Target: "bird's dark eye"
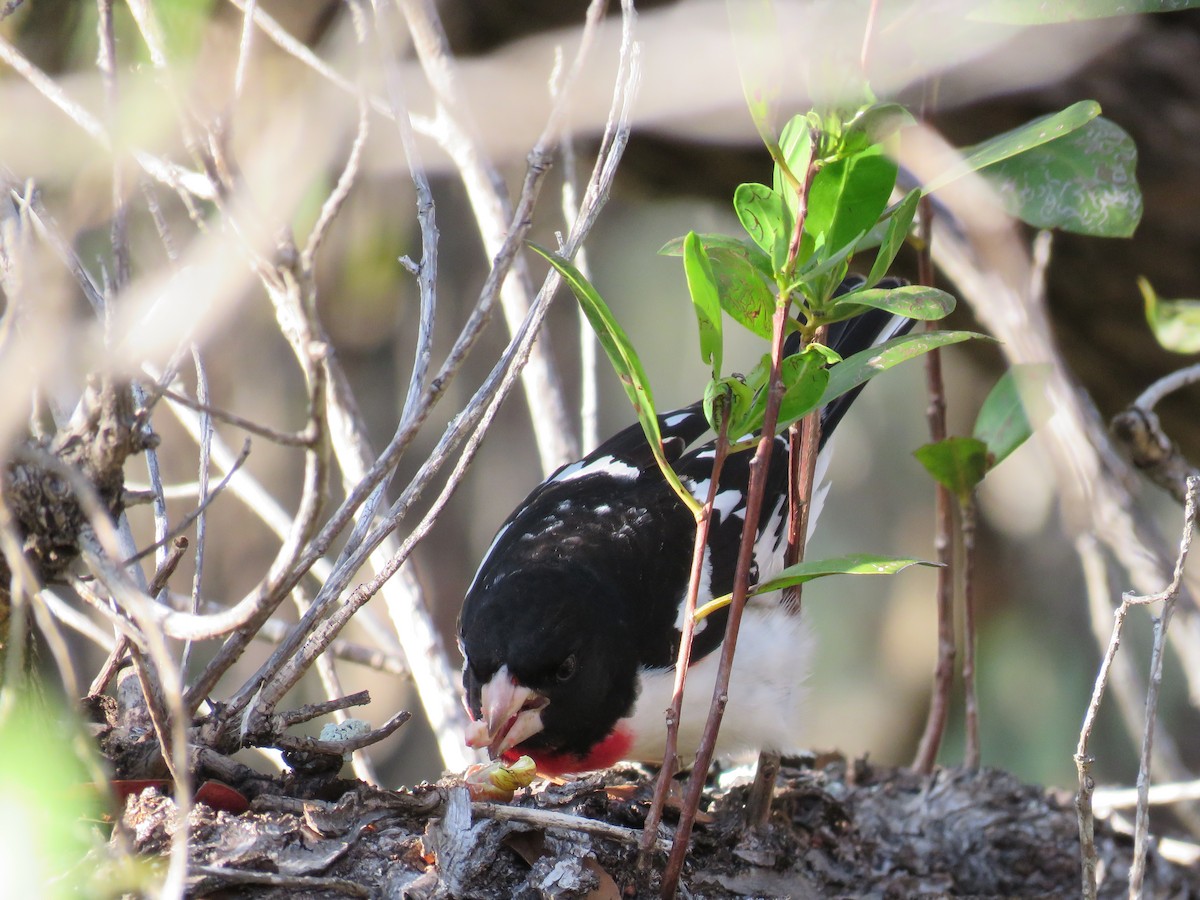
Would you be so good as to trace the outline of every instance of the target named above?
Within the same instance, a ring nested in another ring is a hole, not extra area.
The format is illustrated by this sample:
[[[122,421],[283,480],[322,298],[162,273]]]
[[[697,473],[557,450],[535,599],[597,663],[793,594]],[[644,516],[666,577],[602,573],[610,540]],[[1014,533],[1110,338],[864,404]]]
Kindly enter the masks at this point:
[[[577,667],[576,655],[572,654],[562,661],[555,674],[555,678],[559,683],[568,681],[575,675]]]

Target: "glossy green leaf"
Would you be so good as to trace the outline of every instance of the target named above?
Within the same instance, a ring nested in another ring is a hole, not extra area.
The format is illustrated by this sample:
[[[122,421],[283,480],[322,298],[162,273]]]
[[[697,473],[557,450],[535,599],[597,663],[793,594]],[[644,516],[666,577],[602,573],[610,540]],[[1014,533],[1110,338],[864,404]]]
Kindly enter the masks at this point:
[[[1030,437],[1033,430],[1021,397],[1018,372],[1010,369],[999,380],[981,406],[975,425],[973,436],[985,444],[989,454],[988,469],[993,468]]]
[[[1028,0],[983,0],[968,15],[969,19],[1015,25],[1032,25],[1070,22],[1146,13],[1170,12],[1200,7],[1200,0],[1054,0],[1050,2],[1032,2]]]
[[[802,562],[786,568],[776,577],[751,587],[751,596],[769,593],[805,583],[823,577],[842,574],[855,575],[886,575],[895,574],[913,565],[936,567],[936,563],[913,559],[871,554],[850,554],[840,557]],[[732,596],[726,595],[715,599],[697,609],[694,615],[695,620],[699,621],[730,603]]]
[[[727,376],[722,378],[710,380],[706,386],[704,398],[704,408],[707,421],[714,432],[719,432],[722,414],[728,417],[730,435],[740,435],[749,430],[744,423],[754,402],[753,390],[746,384],[744,379],[734,376]]]
[[[887,273],[908,236],[917,210],[921,194],[920,189],[913,189],[904,198],[892,214],[886,220],[886,230],[865,284],[866,288],[873,288]]]
[[[791,213],[781,195],[765,185],[754,183],[743,183],[735,190],[734,207],[739,220],[747,232],[759,247],[770,256],[774,272],[782,271],[786,263],[793,226]]]
[[[811,126],[806,116],[795,116],[785,126],[780,137],[779,146],[787,171],[783,171],[777,160],[774,168],[773,183],[774,190],[782,199],[794,218],[797,208],[797,188],[803,181],[812,159],[813,150]]]
[[[829,321],[838,321],[860,312],[867,307],[886,310],[902,316],[923,321],[938,321],[951,313],[955,307],[955,298],[947,292],[921,285],[906,285],[895,288],[874,288],[852,291],[842,296],[828,311]]]
[[[1143,200],[1136,177],[1137,149],[1129,134],[1108,119],[1096,118],[1069,134],[986,168],[981,174],[995,187],[1008,211],[1034,227],[1052,228],[1099,237],[1127,237],[1133,234],[1142,216]]]
[[[721,307],[735,321],[761,337],[769,339],[772,329],[772,319],[776,302],[776,298],[766,278],[742,255],[725,253],[719,249],[708,253],[719,295]]]
[[[686,278],[698,324],[701,360],[711,367],[713,378],[719,377],[722,366],[723,340],[720,298],[716,281],[708,256],[698,236],[692,231],[686,236],[684,246],[684,265]]]
[[[895,183],[897,168],[893,161],[877,152],[868,152],[824,166],[813,180],[804,230],[812,236],[821,255],[830,255],[857,240],[874,226],[886,207]]]
[[[530,247],[549,262],[562,276],[574,293],[634,408],[659,468],[677,494],[694,514],[698,512],[700,504],[683,485],[665,457],[660,430],[649,381],[631,342],[597,291],[573,264],[554,253],[531,242]]]
[[[831,369],[829,383],[821,400],[822,406],[873,378],[880,373],[910,359],[915,358],[933,349],[972,339],[993,341],[989,336],[967,331],[939,331],[904,335],[893,339],[878,347],[865,350],[851,356]]]
[[[801,419],[818,406],[829,380],[829,373],[823,353],[807,347],[803,352],[793,354],[782,360],[781,376],[785,391],[779,410],[779,426]]]
[[[972,493],[990,469],[988,449],[984,442],[975,437],[951,437],[937,443],[924,445],[913,452],[915,457],[936,481],[948,489],[963,505],[968,502]]]
[[[910,112],[900,104],[889,102],[881,102],[863,107],[845,126],[843,133],[843,144],[848,153],[860,152],[871,145],[883,143],[902,128],[915,124],[915,120]]]
[[[1101,114],[1099,104],[1091,100],[1078,102],[1060,112],[1037,118],[1026,124],[995,136],[975,146],[962,149],[963,157],[959,164],[925,185],[925,193],[932,192],[966,174],[991,166],[1067,135],[1071,132],[1081,128]]]
[[[731,255],[740,257],[750,264],[768,279],[774,277],[770,258],[767,254],[750,241],[722,234],[697,233],[702,246],[711,258],[715,254]],[[661,255],[672,256],[682,256],[685,236],[670,240],[657,252]]]
[[[1146,319],[1156,339],[1165,349],[1179,353],[1191,354],[1200,352],[1200,299],[1183,299],[1165,300],[1159,297],[1148,280],[1139,276],[1138,285],[1143,297]]]

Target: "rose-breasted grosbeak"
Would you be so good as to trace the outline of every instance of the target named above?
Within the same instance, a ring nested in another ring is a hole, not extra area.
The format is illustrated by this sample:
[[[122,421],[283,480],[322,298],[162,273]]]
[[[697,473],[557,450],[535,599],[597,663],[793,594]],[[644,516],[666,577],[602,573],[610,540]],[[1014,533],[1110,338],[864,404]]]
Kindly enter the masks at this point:
[[[459,621],[467,706],[473,720],[467,742],[496,756],[531,755],[544,775],[604,768],[621,760],[661,760],[695,531],[694,520],[658,470],[640,425],[620,432],[579,461],[560,468],[530,494],[498,531],[468,590]],[[803,746],[802,682],[808,673],[812,639],[802,617],[781,607],[778,594],[754,597],[745,607],[717,755],[769,749],[794,752]],[[714,505],[698,604],[730,592],[745,511],[750,451],[726,459]],[[710,702],[728,612],[721,609],[697,624],[680,726],[680,757],[695,755]],[[659,416],[665,452],[686,487],[703,501],[707,493],[714,454],[712,443],[684,452],[709,430],[701,404]],[[787,441],[779,437],[770,463],[752,570],[752,582],[772,578],[782,567],[787,509]],[[832,327],[828,343],[845,357],[906,331],[913,322],[877,310]],[[852,391],[823,408],[822,446],[856,395]]]

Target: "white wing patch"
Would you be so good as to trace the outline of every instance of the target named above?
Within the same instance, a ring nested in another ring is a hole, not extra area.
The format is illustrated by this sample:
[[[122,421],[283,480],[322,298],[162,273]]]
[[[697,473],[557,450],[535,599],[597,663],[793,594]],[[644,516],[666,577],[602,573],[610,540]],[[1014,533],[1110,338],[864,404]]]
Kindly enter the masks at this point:
[[[617,479],[635,480],[640,473],[637,467],[621,461],[611,456],[604,456],[585,464],[585,460],[580,460],[565,467],[550,480],[554,482],[564,482],[596,474],[604,474]]]

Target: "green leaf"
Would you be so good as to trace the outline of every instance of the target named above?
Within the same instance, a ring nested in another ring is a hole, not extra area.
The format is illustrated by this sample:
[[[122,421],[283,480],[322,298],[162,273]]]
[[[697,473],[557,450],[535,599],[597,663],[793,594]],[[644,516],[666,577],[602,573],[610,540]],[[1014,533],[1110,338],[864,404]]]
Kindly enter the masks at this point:
[[[886,222],[886,230],[875,259],[865,284],[865,288],[873,288],[887,273],[908,236],[921,196],[921,189],[913,189],[904,198]]]
[[[779,411],[779,427],[802,418],[818,406],[830,378],[824,355],[820,351],[806,347],[804,351],[790,355],[782,360],[781,375],[785,391]]]
[[[968,502],[972,493],[984,477],[989,469],[988,449],[984,442],[975,437],[950,437],[940,442],[923,446],[914,451],[914,455],[936,481],[948,489],[964,505]]]
[[[968,19],[1016,25],[1033,25],[1070,22],[1144,13],[1170,12],[1200,7],[1200,0],[1056,0],[1052,2],[1031,2],[1027,0],[985,0],[968,13]]]
[[[1133,234],[1142,216],[1143,201],[1136,177],[1137,150],[1132,138],[1119,126],[1107,119],[1097,118],[1077,130],[985,169],[982,173],[994,186],[1011,214],[1038,228],[1052,228],[1099,237],[1127,237]]]
[[[770,260],[764,252],[753,243],[719,235],[697,234],[698,239],[707,253],[723,311],[737,322],[759,336],[770,339],[776,297],[772,290],[773,272]],[[658,252],[665,255],[683,255],[684,237],[669,242]]]
[[[530,247],[549,262],[563,277],[575,295],[633,406],[659,468],[677,494],[693,514],[698,514],[701,505],[683,485],[665,457],[661,436],[649,381],[631,342],[597,291],[573,264],[554,253],[531,242]]]
[[[955,309],[955,298],[946,292],[923,285],[906,285],[894,288],[874,288],[852,291],[844,295],[827,311],[822,311],[822,320],[837,321],[859,313],[865,307],[881,309],[903,316],[923,321],[935,321],[943,318]]]
[[[981,406],[974,428],[974,437],[986,444],[989,456],[988,470],[995,467],[1031,436],[1032,427],[1022,401],[1018,383],[1018,373],[1011,368],[999,380]]]
[[[751,587],[751,596],[763,594],[806,583],[825,576],[842,574],[863,575],[886,575],[895,574],[913,565],[936,567],[936,563],[913,559],[871,554],[851,554],[822,560],[805,561],[786,568],[776,577]],[[695,611],[694,618],[699,621],[730,603],[731,595],[725,595],[706,603]]]
[[[813,150],[811,126],[806,116],[798,115],[790,120],[784,128],[780,136],[779,149],[786,167],[786,173],[777,160],[774,168],[773,183],[774,190],[784,201],[794,219],[797,208],[797,188],[803,182],[812,159]]]
[[[687,282],[698,324],[701,360],[710,366],[714,378],[720,377],[722,363],[723,341],[720,299],[715,277],[707,254],[699,238],[694,232],[690,232],[685,239],[684,250],[684,265]]]
[[[915,124],[915,120],[909,111],[901,105],[893,102],[882,102],[863,107],[846,125],[843,132],[843,145],[849,153],[857,153],[874,144],[881,144],[902,128]]]
[[[767,281],[758,270],[744,256],[718,250],[708,253],[719,295],[721,307],[735,321],[761,337],[770,339],[776,298]]]
[[[813,179],[804,227],[823,255],[829,255],[854,242],[873,227],[886,207],[896,179],[897,167],[893,161],[878,153],[876,149],[824,166]]]
[[[893,339],[880,346],[862,351],[847,358],[830,370],[830,381],[820,402],[824,405],[871,379],[883,371],[937,348],[972,339],[993,341],[989,336],[967,331],[940,331],[904,335]]]
[[[770,257],[752,242],[722,234],[698,233],[698,237],[702,245],[711,258],[714,254],[726,254],[740,257],[750,264],[766,278],[773,278],[774,274]],[[685,236],[669,240],[658,252],[661,256],[683,256]]]
[[[742,378],[735,376],[728,376],[723,378],[710,380],[706,386],[704,397],[704,407],[706,419],[714,432],[719,432],[721,423],[721,415],[727,415],[729,424],[729,434],[744,434],[748,429],[739,423],[747,416],[754,401],[753,391]]]
[[[1149,281],[1139,276],[1138,285],[1144,300],[1146,319],[1156,339],[1166,349],[1174,352],[1189,354],[1200,352],[1200,300],[1192,299],[1163,300],[1159,298]]]
[[[1080,101],[1059,112],[1038,118],[1026,124],[995,136],[977,145],[962,150],[963,158],[958,165],[924,186],[925,193],[932,192],[964,175],[998,163],[1060,138],[1084,126],[1100,114],[1100,105],[1094,101]]]
[[[792,217],[781,195],[765,185],[754,183],[745,183],[738,186],[734,196],[734,207],[739,220],[747,232],[759,247],[770,256],[774,272],[782,271],[786,263],[789,245],[793,228]]]

